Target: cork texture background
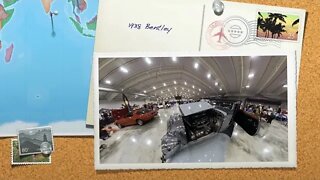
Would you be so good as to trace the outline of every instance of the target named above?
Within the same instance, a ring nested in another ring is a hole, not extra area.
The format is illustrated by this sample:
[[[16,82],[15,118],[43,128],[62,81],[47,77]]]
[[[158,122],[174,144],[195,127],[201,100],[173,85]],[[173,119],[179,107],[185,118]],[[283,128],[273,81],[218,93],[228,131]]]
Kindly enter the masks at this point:
[[[95,171],[94,166],[93,137],[79,137],[69,138],[57,137],[54,139],[55,143],[55,151],[52,155],[52,165],[11,166],[11,161],[10,157],[11,149],[10,144],[12,138],[0,138],[0,179],[132,179],[130,180],[139,179],[320,179],[320,138],[319,134],[320,130],[320,94],[320,6],[320,0],[233,0],[241,2],[290,7],[295,8],[306,9],[307,13],[306,26],[303,45],[299,84],[297,99],[297,141],[298,167],[294,169],[219,169],[193,170],[161,170],[117,171]]]

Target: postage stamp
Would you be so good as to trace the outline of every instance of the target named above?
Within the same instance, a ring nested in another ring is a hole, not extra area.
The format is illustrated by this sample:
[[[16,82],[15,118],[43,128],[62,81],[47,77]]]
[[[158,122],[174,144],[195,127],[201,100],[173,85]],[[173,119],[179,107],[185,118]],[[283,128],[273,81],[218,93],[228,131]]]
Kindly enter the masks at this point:
[[[19,144],[17,139],[12,139],[11,142],[11,164],[14,165],[20,165],[37,164],[51,164],[51,155],[37,154],[20,156],[19,153]]]
[[[286,40],[297,41],[298,39],[299,27],[299,16],[290,14],[278,13],[273,12],[259,11],[257,14],[257,37],[264,38]]]
[[[53,137],[51,127],[39,127],[35,128],[32,128],[20,130],[18,132],[19,152],[20,155],[39,154],[41,153],[47,155],[53,152],[54,147],[53,142]]]

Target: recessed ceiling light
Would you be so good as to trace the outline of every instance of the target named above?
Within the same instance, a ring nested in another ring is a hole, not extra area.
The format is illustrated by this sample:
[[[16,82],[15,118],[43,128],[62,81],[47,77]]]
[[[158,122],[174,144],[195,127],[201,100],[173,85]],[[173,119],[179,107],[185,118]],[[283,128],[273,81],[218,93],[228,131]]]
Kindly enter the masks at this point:
[[[170,91],[170,89],[167,90]]]
[[[201,91],[201,89],[198,90]]]
[[[286,88],[287,88],[287,84],[284,84],[283,87]]]
[[[192,87],[193,88],[195,88],[194,84]]]
[[[176,57],[172,57],[172,61],[175,62],[177,61],[177,58]]]
[[[215,82],[215,86],[218,86],[218,82]]]
[[[248,86],[247,84],[246,88],[250,88],[249,84]]]
[[[163,86],[166,86],[166,83],[163,83]]]
[[[185,80],[184,84],[187,85],[187,82]]]
[[[174,87],[175,91],[177,88],[178,87]]]
[[[174,84],[177,84],[176,80],[175,82],[174,80]]]
[[[153,87],[154,91],[156,88],[154,85]]]
[[[222,91],[221,87],[219,90]]]
[[[124,67],[120,67],[120,70],[125,73],[128,73],[128,69]]]
[[[110,80],[106,80],[105,83],[107,84],[111,84],[111,81]]]
[[[188,92],[190,92],[190,89],[188,89]]]
[[[208,80],[209,79],[211,78],[211,74],[209,72],[207,75]]]
[[[142,91],[145,93],[146,93],[146,90]]]
[[[163,93],[163,91],[160,92]]]
[[[254,77],[254,73],[250,73],[248,76],[248,78],[253,78]]]
[[[183,86],[182,89],[183,90],[184,90]]]
[[[146,57],[145,59],[146,63],[150,65],[151,63],[152,65],[152,62],[150,58]]]
[[[197,69],[199,65],[198,63],[194,63],[194,68]]]

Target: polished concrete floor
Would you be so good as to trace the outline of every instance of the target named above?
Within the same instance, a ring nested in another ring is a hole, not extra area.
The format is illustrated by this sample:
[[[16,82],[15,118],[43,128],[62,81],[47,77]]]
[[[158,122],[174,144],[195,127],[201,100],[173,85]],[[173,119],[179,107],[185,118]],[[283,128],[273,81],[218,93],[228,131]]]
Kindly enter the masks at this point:
[[[159,116],[150,122],[142,126],[132,126],[123,128],[116,132],[108,140],[100,140],[101,147],[100,152],[100,160],[102,164],[105,163],[161,163],[160,157],[162,156],[160,145],[160,140],[167,130],[167,121],[172,113],[179,113],[178,107],[176,106],[169,109],[159,109]],[[227,147],[224,159],[227,162],[246,162],[269,161],[288,161],[288,131],[287,127],[274,120],[271,125],[264,122],[261,123],[261,128],[259,132],[256,136],[251,136],[245,133],[240,126],[235,126],[232,138]]]

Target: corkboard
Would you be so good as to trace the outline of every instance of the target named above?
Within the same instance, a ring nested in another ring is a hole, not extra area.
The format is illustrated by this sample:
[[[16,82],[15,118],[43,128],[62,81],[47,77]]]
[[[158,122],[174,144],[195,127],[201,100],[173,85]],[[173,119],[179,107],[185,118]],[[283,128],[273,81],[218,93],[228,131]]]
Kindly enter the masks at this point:
[[[320,77],[320,57],[319,53],[320,45],[320,18],[320,1],[294,0],[241,0],[241,2],[254,3],[282,6],[305,9],[307,10],[307,19],[303,46],[297,103],[297,121],[298,167],[295,169],[228,169],[224,170],[220,169],[208,170],[172,170],[116,171],[95,171],[94,167],[93,138],[89,137],[85,138],[55,138],[55,151],[52,156],[52,165],[33,165],[16,167],[12,167],[10,161],[10,138],[0,139],[0,179],[130,179],[230,179],[243,179],[247,178],[272,179],[316,179],[320,174],[319,168],[320,156],[320,138],[319,133],[320,125],[320,117],[318,113],[320,106],[320,85],[319,81]]]

